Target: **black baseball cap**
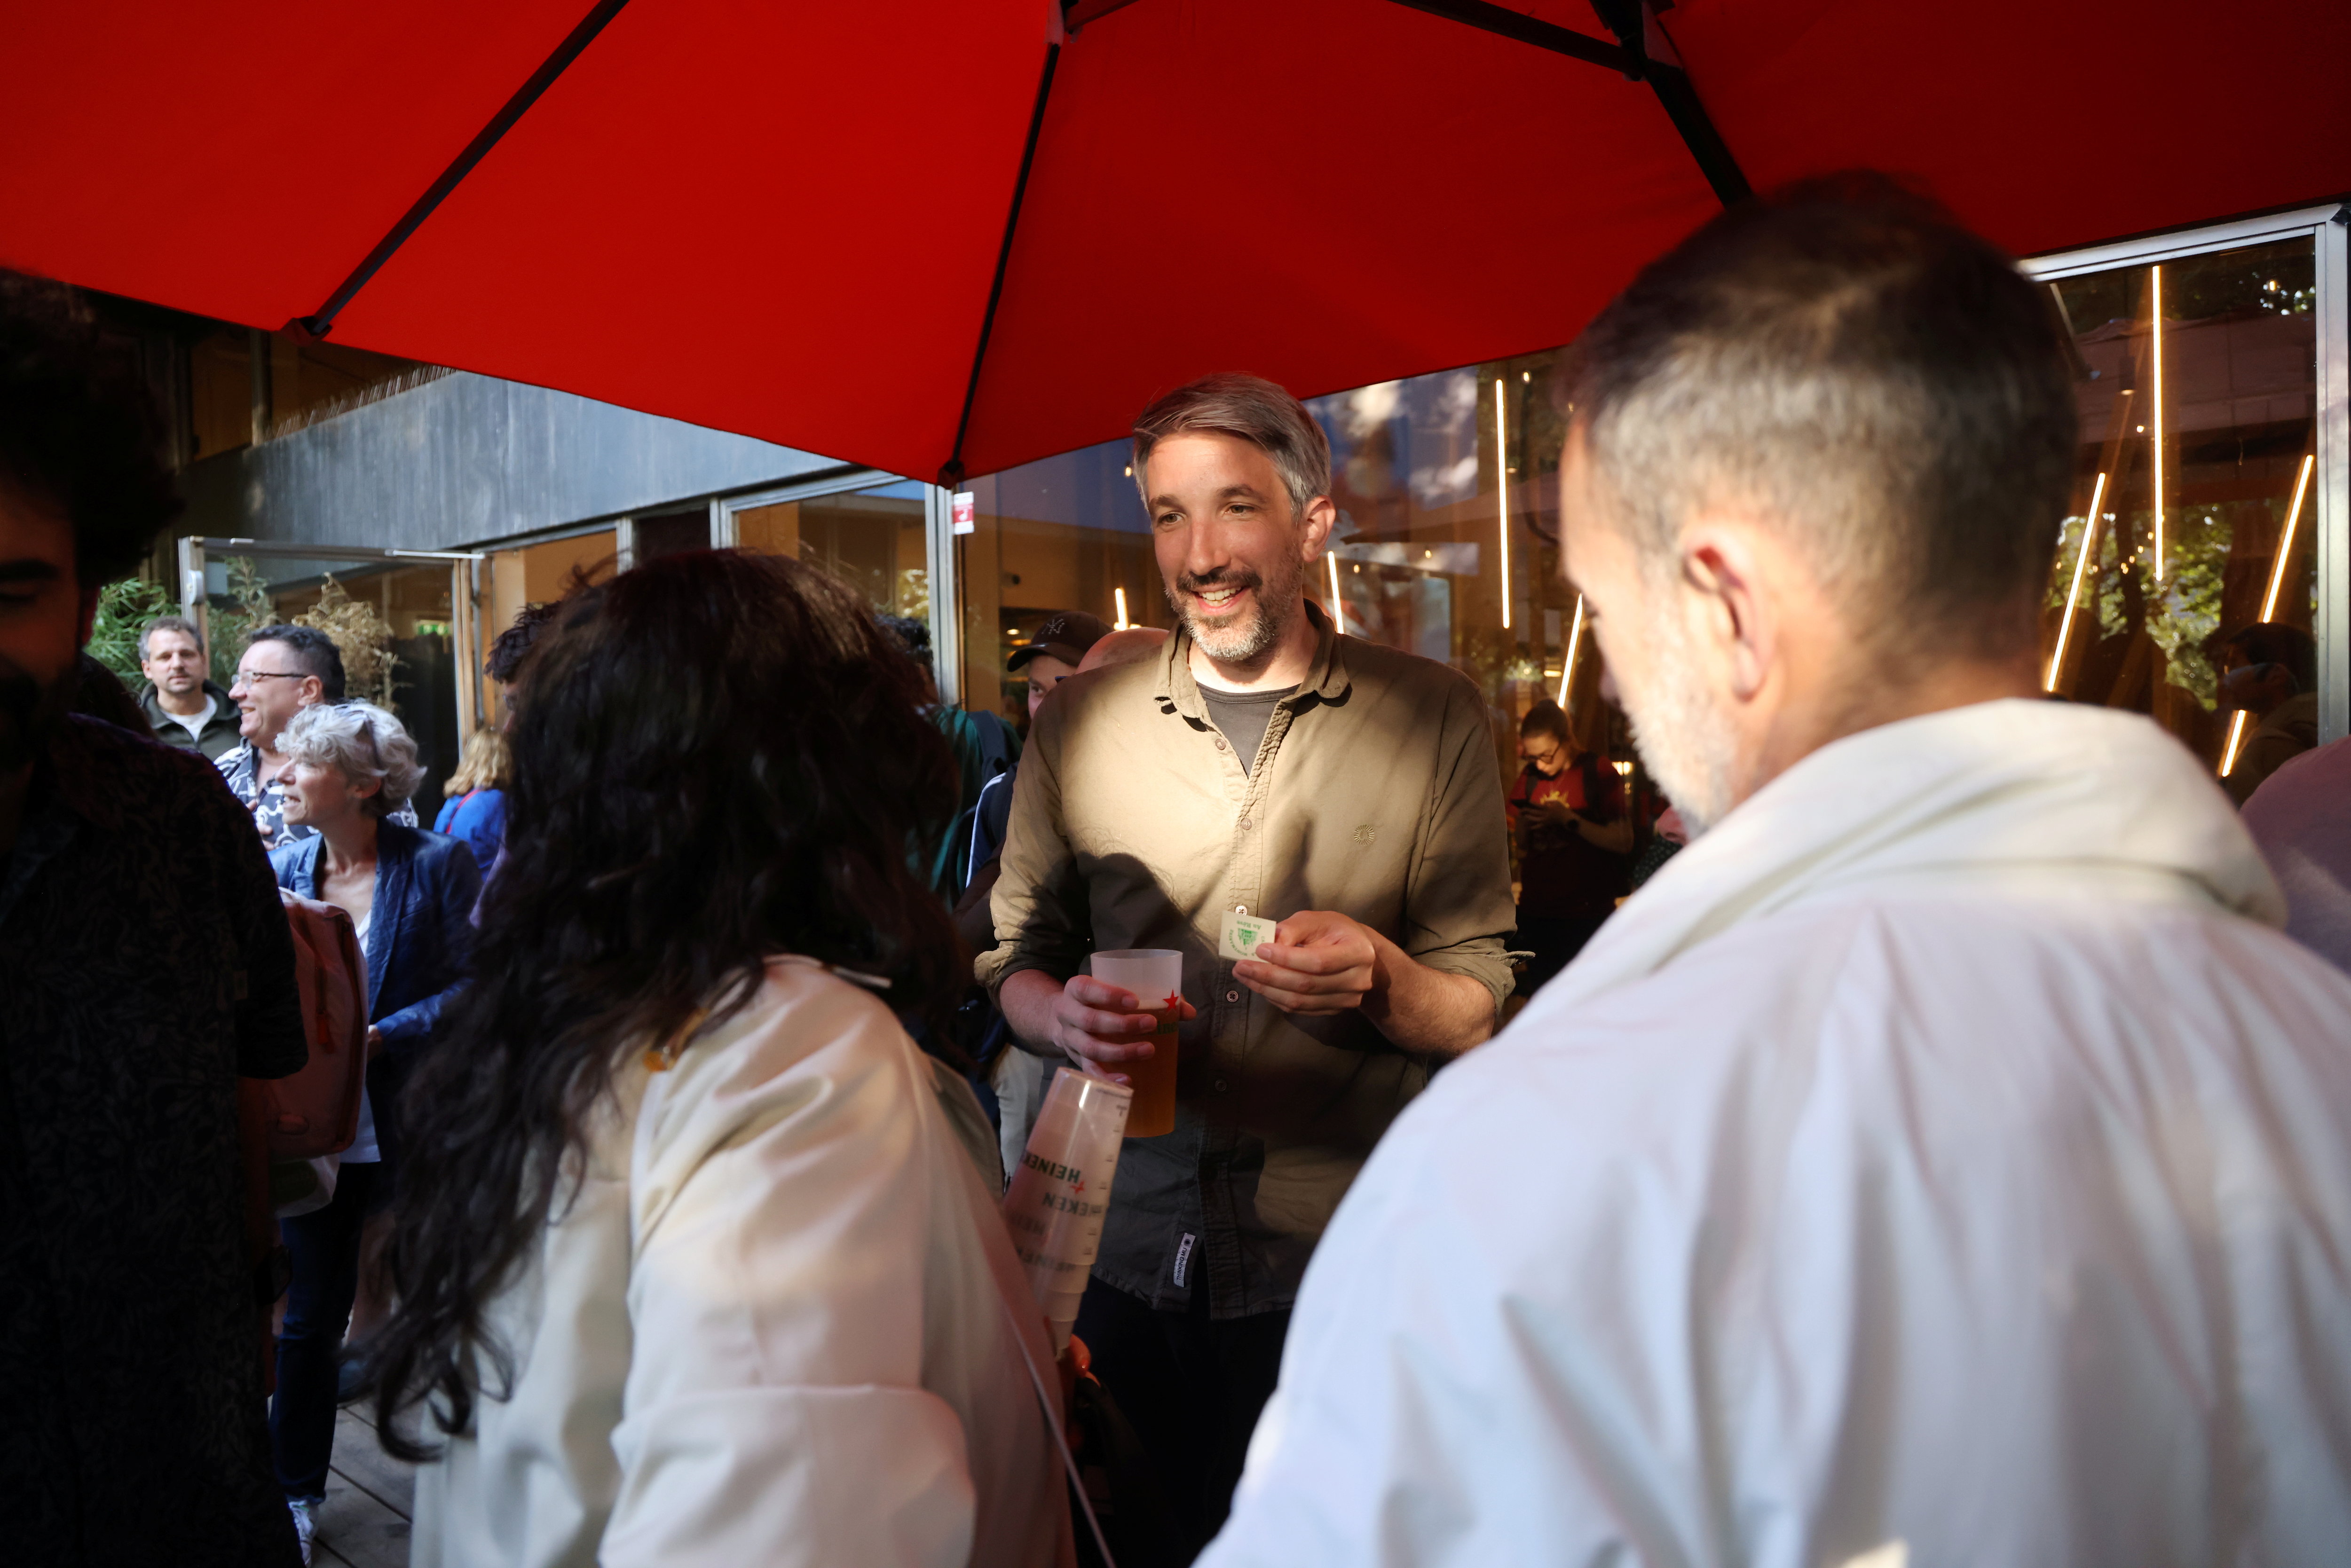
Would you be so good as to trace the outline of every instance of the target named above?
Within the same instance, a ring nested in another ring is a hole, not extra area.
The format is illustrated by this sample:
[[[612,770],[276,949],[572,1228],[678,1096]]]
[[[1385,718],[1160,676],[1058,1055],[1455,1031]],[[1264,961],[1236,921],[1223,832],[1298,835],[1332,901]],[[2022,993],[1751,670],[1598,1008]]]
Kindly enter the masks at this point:
[[[1007,661],[1008,671],[1017,671],[1036,656],[1048,654],[1075,668],[1091,648],[1112,630],[1097,617],[1084,612],[1065,611],[1053,613],[1039,625],[1028,644],[1014,651]]]

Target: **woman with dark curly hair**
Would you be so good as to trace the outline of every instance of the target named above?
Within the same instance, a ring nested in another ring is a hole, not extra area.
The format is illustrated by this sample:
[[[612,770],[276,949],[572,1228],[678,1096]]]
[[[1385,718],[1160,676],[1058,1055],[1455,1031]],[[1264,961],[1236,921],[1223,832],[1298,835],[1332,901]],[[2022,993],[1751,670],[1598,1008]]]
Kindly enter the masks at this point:
[[[892,1016],[949,1003],[959,967],[946,914],[908,867],[949,820],[956,784],[944,741],[918,713],[920,675],[846,588],[798,562],[722,551],[667,557],[570,596],[533,652],[512,736],[515,767],[504,859],[484,901],[475,981],[404,1102],[413,1161],[399,1194],[392,1263],[401,1305],[374,1344],[379,1423],[393,1450],[438,1457],[420,1476],[413,1560],[420,1564],[1030,1564],[1068,1561],[1067,1509],[1031,1372],[1051,1354],[988,1192],[942,1112],[931,1067]]]

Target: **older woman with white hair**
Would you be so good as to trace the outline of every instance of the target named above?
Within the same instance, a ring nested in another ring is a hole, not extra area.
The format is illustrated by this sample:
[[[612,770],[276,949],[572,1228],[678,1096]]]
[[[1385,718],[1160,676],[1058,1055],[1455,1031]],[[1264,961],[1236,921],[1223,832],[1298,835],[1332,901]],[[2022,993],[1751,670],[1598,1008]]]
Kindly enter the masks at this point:
[[[389,1202],[402,1149],[393,1108],[402,1083],[437,1027],[444,1001],[461,982],[472,936],[470,915],[481,887],[475,859],[459,841],[387,820],[423,780],[414,742],[398,719],[381,707],[356,700],[300,709],[277,741],[286,823],[316,831],[274,849],[271,857],[280,887],[350,912],[366,959],[371,1051],[358,1137],[342,1156],[335,1196],[325,1208],[282,1222],[294,1270],[277,1350],[277,1385],[270,1416],[274,1462],[308,1563],[314,1511],[324,1498],[337,1411],[339,1355],[358,1289],[362,1226]]]

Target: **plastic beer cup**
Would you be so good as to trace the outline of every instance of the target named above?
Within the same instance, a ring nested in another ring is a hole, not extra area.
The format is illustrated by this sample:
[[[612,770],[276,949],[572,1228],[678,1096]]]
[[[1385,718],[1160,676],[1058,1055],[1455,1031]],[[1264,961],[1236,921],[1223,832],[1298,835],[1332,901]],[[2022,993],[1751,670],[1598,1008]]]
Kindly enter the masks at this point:
[[[1182,1009],[1182,953],[1165,949],[1134,949],[1095,953],[1091,969],[1093,978],[1129,991],[1138,998],[1138,1010],[1150,1013],[1159,1025],[1149,1038],[1155,1049],[1150,1059],[1116,1063],[1112,1069],[1127,1076],[1134,1095],[1125,1131],[1128,1136],[1157,1136],[1174,1130],[1178,1053],[1177,1028]]]

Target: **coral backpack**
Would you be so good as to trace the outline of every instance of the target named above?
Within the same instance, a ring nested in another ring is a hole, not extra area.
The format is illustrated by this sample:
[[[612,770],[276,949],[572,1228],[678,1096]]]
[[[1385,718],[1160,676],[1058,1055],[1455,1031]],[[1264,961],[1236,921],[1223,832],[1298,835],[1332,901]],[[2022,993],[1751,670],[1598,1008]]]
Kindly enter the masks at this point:
[[[351,918],[344,909],[280,889],[295,946],[295,965],[308,1054],[307,1064],[292,1076],[267,1082],[269,1155],[274,1160],[306,1160],[345,1151],[356,1136],[367,1060],[368,1005],[366,968]]]

